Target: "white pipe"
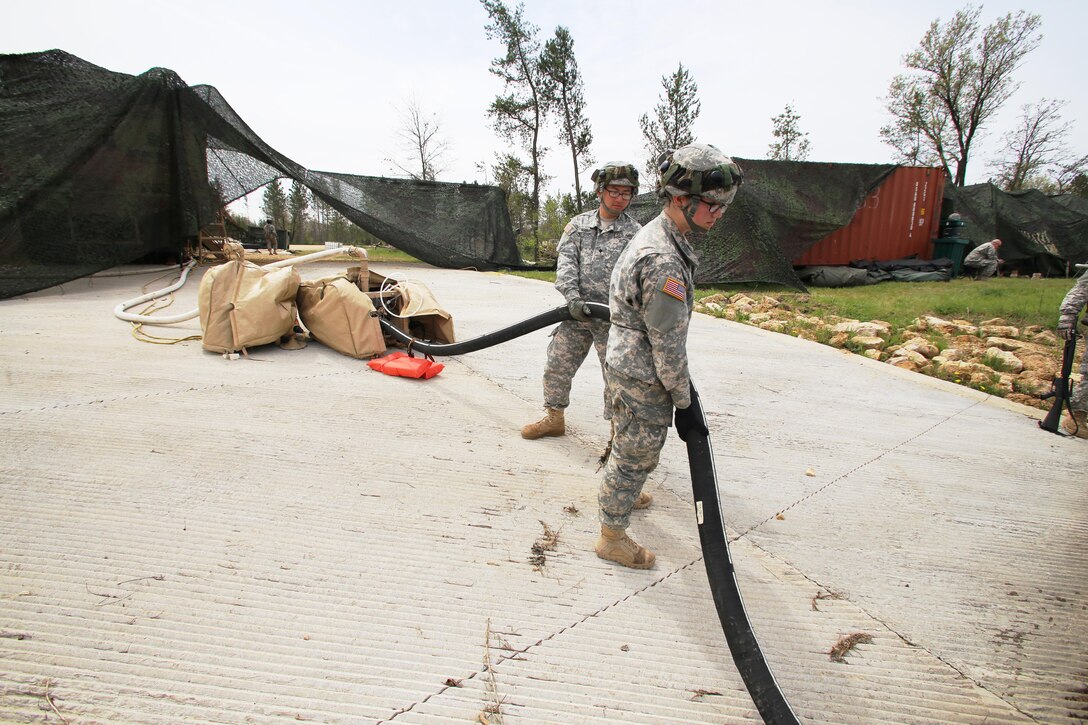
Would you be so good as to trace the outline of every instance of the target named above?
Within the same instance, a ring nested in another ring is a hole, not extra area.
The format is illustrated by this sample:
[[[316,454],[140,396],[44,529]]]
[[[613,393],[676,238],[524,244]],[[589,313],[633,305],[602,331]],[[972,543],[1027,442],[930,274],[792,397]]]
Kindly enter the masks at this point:
[[[114,277],[129,276],[167,272],[181,268],[182,265],[175,264],[165,266],[146,269],[128,270],[122,270],[114,272],[103,271],[88,276],[92,279]]]
[[[161,325],[173,324],[191,319],[199,315],[199,308],[170,316],[160,316],[142,315],[126,312],[129,308],[169,294],[184,285],[189,272],[196,263],[194,259],[183,267],[179,281],[165,288],[121,303],[114,308],[114,315],[124,321]],[[345,253],[351,256],[367,259],[366,249],[349,246],[326,250],[265,265],[263,268],[279,268],[316,261],[320,259]]]

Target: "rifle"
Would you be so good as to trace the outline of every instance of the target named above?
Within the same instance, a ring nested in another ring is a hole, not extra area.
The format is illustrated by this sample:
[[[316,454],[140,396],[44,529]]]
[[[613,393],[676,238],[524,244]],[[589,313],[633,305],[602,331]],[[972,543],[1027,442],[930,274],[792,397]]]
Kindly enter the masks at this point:
[[[1060,377],[1054,377],[1051,392],[1041,397],[1043,399],[1054,398],[1054,402],[1044,419],[1038,422],[1039,427],[1053,433],[1059,434],[1058,428],[1063,406],[1069,409],[1072,418],[1072,411],[1069,407],[1069,400],[1071,392],[1070,379],[1072,367],[1074,360],[1077,337],[1076,330],[1076,322],[1074,322],[1073,333],[1069,339],[1065,341]]]

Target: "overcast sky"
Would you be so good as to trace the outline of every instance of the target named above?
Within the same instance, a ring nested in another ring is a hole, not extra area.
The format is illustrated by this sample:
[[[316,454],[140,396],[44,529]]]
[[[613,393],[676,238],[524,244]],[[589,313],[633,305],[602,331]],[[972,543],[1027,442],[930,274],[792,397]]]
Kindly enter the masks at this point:
[[[369,175],[396,175],[387,158],[410,159],[398,143],[399,109],[411,98],[438,118],[449,148],[442,160],[441,181],[485,181],[476,164],[493,162],[496,152],[509,148],[491,130],[485,109],[503,88],[488,68],[504,48],[485,36],[486,13],[476,0],[356,1],[339,0],[132,2],[6,1],[0,31],[0,53],[17,53],[59,48],[110,70],[138,74],[158,65],[174,70],[189,84],[213,84],[265,142],[309,169]],[[877,131],[888,119],[882,100],[906,53],[915,48],[932,20],[948,18],[965,5],[936,0],[874,1],[687,2],[528,0],[525,13],[545,41],[559,24],[569,27],[583,78],[597,161],[645,158],[638,119],[660,100],[662,78],[684,63],[697,82],[703,111],[695,125],[697,139],[740,157],[765,158],[772,139],[772,118],[791,103],[810,141],[812,161],[881,163],[892,161],[891,149],[880,141]],[[1084,51],[1088,4],[1080,0],[990,1],[983,6],[983,25],[1007,12],[1022,9],[1042,15],[1043,42],[1016,73],[1021,88],[977,144],[968,171],[968,183],[986,180],[1002,134],[1016,124],[1022,105],[1047,97],[1068,100],[1063,119],[1074,122],[1069,145],[1080,154],[1088,153],[1088,62]],[[544,171],[554,177],[550,191],[574,189],[570,158],[549,129]]]

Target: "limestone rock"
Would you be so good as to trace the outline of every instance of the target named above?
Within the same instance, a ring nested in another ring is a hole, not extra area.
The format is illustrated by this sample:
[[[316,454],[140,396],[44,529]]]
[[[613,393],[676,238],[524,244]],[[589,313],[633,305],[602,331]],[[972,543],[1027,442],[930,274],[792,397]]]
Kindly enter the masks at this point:
[[[863,322],[855,320],[851,320],[838,323],[831,328],[833,332],[844,332],[853,333],[864,336],[875,336],[886,335],[890,333],[890,325],[884,322],[878,321]]]
[[[942,364],[948,361],[959,361],[967,359],[967,352],[961,348],[955,347],[949,347],[939,353],[939,354],[935,359],[940,358]]]
[[[950,361],[941,365],[941,370],[946,374],[964,379],[970,379],[975,375],[983,375],[989,377],[994,376],[994,371],[986,365],[979,363],[964,361]]]
[[[1008,338],[991,336],[986,339],[986,345],[999,348],[1003,350],[1014,351],[1023,348],[1026,344],[1018,340]]]
[[[913,338],[902,343],[900,349],[906,350],[918,353],[926,358],[930,359],[936,357],[940,352],[938,348],[926,339],[922,338]]]
[[[1052,385],[1053,377],[1042,374],[1036,371],[1028,370],[1019,374],[1013,382],[1013,390],[1018,393],[1034,396],[1038,398],[1048,393],[1052,390]]]
[[[925,358],[919,355],[917,356],[923,359],[920,363],[915,358],[904,356],[898,356],[890,358],[887,362],[890,365],[915,372],[920,371],[926,364]]]
[[[1057,345],[1059,341],[1057,335],[1053,332],[1049,330],[1043,330],[1036,333],[1032,334],[1031,339],[1033,342],[1044,345]]]
[[[1053,354],[1048,354],[1040,352],[1018,352],[1017,356],[1023,363],[1023,371],[1029,371],[1036,372],[1048,379],[1052,378],[1058,374],[1060,367],[1060,360]]]
[[[920,319],[925,326],[923,329],[934,330],[946,335],[959,334],[963,334],[972,335],[977,334],[978,328],[967,321],[961,320],[956,320],[950,321],[930,316],[926,316]]]
[[[860,335],[856,335],[850,338],[850,343],[864,350],[876,349],[878,350],[884,347],[885,343],[884,339],[878,336]]]
[[[1011,326],[989,325],[979,325],[978,330],[983,334],[989,336],[994,336],[1010,338],[1016,338],[1020,336],[1020,332],[1018,328]]]
[[[867,349],[862,352],[862,355],[870,359],[879,361],[881,357],[881,351],[878,349]]]
[[[995,347],[991,347],[986,350],[985,357],[998,361],[1000,365],[1004,370],[1009,372],[1018,373],[1023,370],[1023,362],[1011,352]]]

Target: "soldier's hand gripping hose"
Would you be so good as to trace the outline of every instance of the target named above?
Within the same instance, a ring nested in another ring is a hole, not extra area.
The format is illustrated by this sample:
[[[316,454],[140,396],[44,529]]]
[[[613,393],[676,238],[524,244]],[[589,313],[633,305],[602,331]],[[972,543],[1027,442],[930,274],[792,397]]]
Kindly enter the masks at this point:
[[[719,619],[734,662],[761,717],[769,725],[794,725],[799,723],[769,668],[759,645],[743,604],[728,546],[720,505],[716,473],[708,426],[697,391],[692,383],[690,407],[676,411],[677,430],[687,447],[695,505],[695,510],[706,571]],[[419,352],[428,355],[458,355],[484,349],[574,317],[569,306],[562,306],[502,329],[462,342],[437,344],[415,339],[400,330],[383,318],[381,322],[384,331]],[[610,319],[609,306],[598,303],[583,303],[590,317],[606,321]]]
[[[694,406],[690,406],[682,409],[678,408],[675,412],[675,425],[678,435],[683,441],[687,442],[693,433],[704,437],[708,435],[709,431],[702,417],[694,408]]]

